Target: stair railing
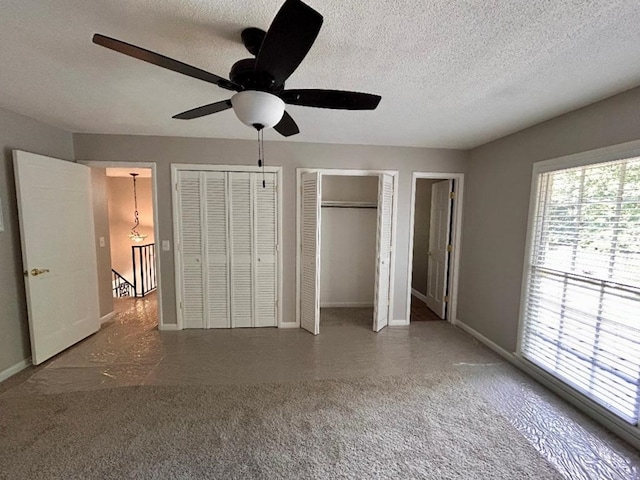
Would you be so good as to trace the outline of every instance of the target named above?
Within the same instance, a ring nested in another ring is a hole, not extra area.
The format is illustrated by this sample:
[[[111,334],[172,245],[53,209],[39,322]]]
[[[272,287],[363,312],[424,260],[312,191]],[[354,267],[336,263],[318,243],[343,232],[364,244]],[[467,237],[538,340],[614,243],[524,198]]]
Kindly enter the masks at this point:
[[[135,286],[125,278],[119,273],[112,268],[112,281],[113,297],[121,297],[134,296],[135,292]]]

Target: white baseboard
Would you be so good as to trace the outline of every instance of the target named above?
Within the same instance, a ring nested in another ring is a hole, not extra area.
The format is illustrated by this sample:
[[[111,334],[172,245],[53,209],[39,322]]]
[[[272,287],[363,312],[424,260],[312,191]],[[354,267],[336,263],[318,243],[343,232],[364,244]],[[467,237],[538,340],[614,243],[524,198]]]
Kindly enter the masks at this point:
[[[392,319],[394,320],[390,320],[388,325],[393,327],[398,326],[407,326],[409,325],[409,321],[405,319]]]
[[[158,330],[163,331],[175,331],[179,330],[178,325],[176,324],[159,324],[158,326]]]
[[[371,308],[375,305],[371,302],[322,302],[320,305],[321,308]]]
[[[420,300],[426,304],[427,303],[427,299],[426,295],[413,288],[411,290],[411,294],[416,297]]]
[[[516,359],[515,355],[509,352],[492,341],[486,337],[464,323],[458,319],[455,319],[453,323],[456,327],[457,326],[495,352],[504,358],[508,361],[515,364],[519,366]]]
[[[113,311],[103,316],[100,320],[101,324],[103,324],[108,321],[115,316],[115,312]]]
[[[517,355],[509,352],[456,318],[454,324],[511,363],[516,367],[545,387],[558,395],[566,401],[634,446],[640,449],[640,434],[637,428],[626,423],[616,417],[596,403],[580,394],[547,372]]]
[[[1,382],[23,370],[28,367],[32,364],[31,359],[26,359],[0,372],[0,382]]]

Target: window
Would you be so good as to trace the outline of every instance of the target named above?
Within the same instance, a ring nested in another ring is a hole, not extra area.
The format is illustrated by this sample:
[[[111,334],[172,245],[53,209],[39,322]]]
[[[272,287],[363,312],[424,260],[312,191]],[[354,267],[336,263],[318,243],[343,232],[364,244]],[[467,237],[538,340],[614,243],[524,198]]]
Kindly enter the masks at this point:
[[[536,175],[537,184],[530,235],[530,248],[525,266],[526,271],[520,347],[521,355],[631,424],[637,424],[640,399],[640,157],[543,172]]]

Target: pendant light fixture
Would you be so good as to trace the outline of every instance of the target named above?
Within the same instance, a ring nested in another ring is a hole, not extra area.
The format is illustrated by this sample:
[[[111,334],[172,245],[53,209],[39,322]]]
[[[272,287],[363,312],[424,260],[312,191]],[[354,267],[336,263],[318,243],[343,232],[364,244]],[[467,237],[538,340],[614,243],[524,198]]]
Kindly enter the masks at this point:
[[[147,236],[146,234],[140,234],[137,229],[139,225],[139,215],[137,205],[137,198],[136,181],[137,173],[130,173],[133,179],[134,206],[134,224],[129,235],[128,235],[131,240],[138,243],[142,242]]]

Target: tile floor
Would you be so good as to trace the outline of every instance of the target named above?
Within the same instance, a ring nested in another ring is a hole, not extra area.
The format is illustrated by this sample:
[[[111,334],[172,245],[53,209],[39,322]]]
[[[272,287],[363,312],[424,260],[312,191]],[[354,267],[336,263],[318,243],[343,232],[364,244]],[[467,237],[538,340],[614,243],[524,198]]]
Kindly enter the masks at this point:
[[[462,373],[470,384],[495,408],[568,479],[625,479],[640,478],[640,457],[635,449],[605,430],[562,400],[539,385],[463,332],[443,321],[417,322],[408,327],[387,328],[377,334],[371,330],[371,309],[322,309],[321,335],[315,337],[302,330],[252,329],[159,332],[156,328],[156,299],[153,295],[144,299],[117,301],[117,315],[96,334],[42,365],[30,368],[0,384],[0,394],[15,389],[49,394],[135,385],[202,385],[289,382],[318,379],[365,377],[423,373],[429,369],[453,369]]]

